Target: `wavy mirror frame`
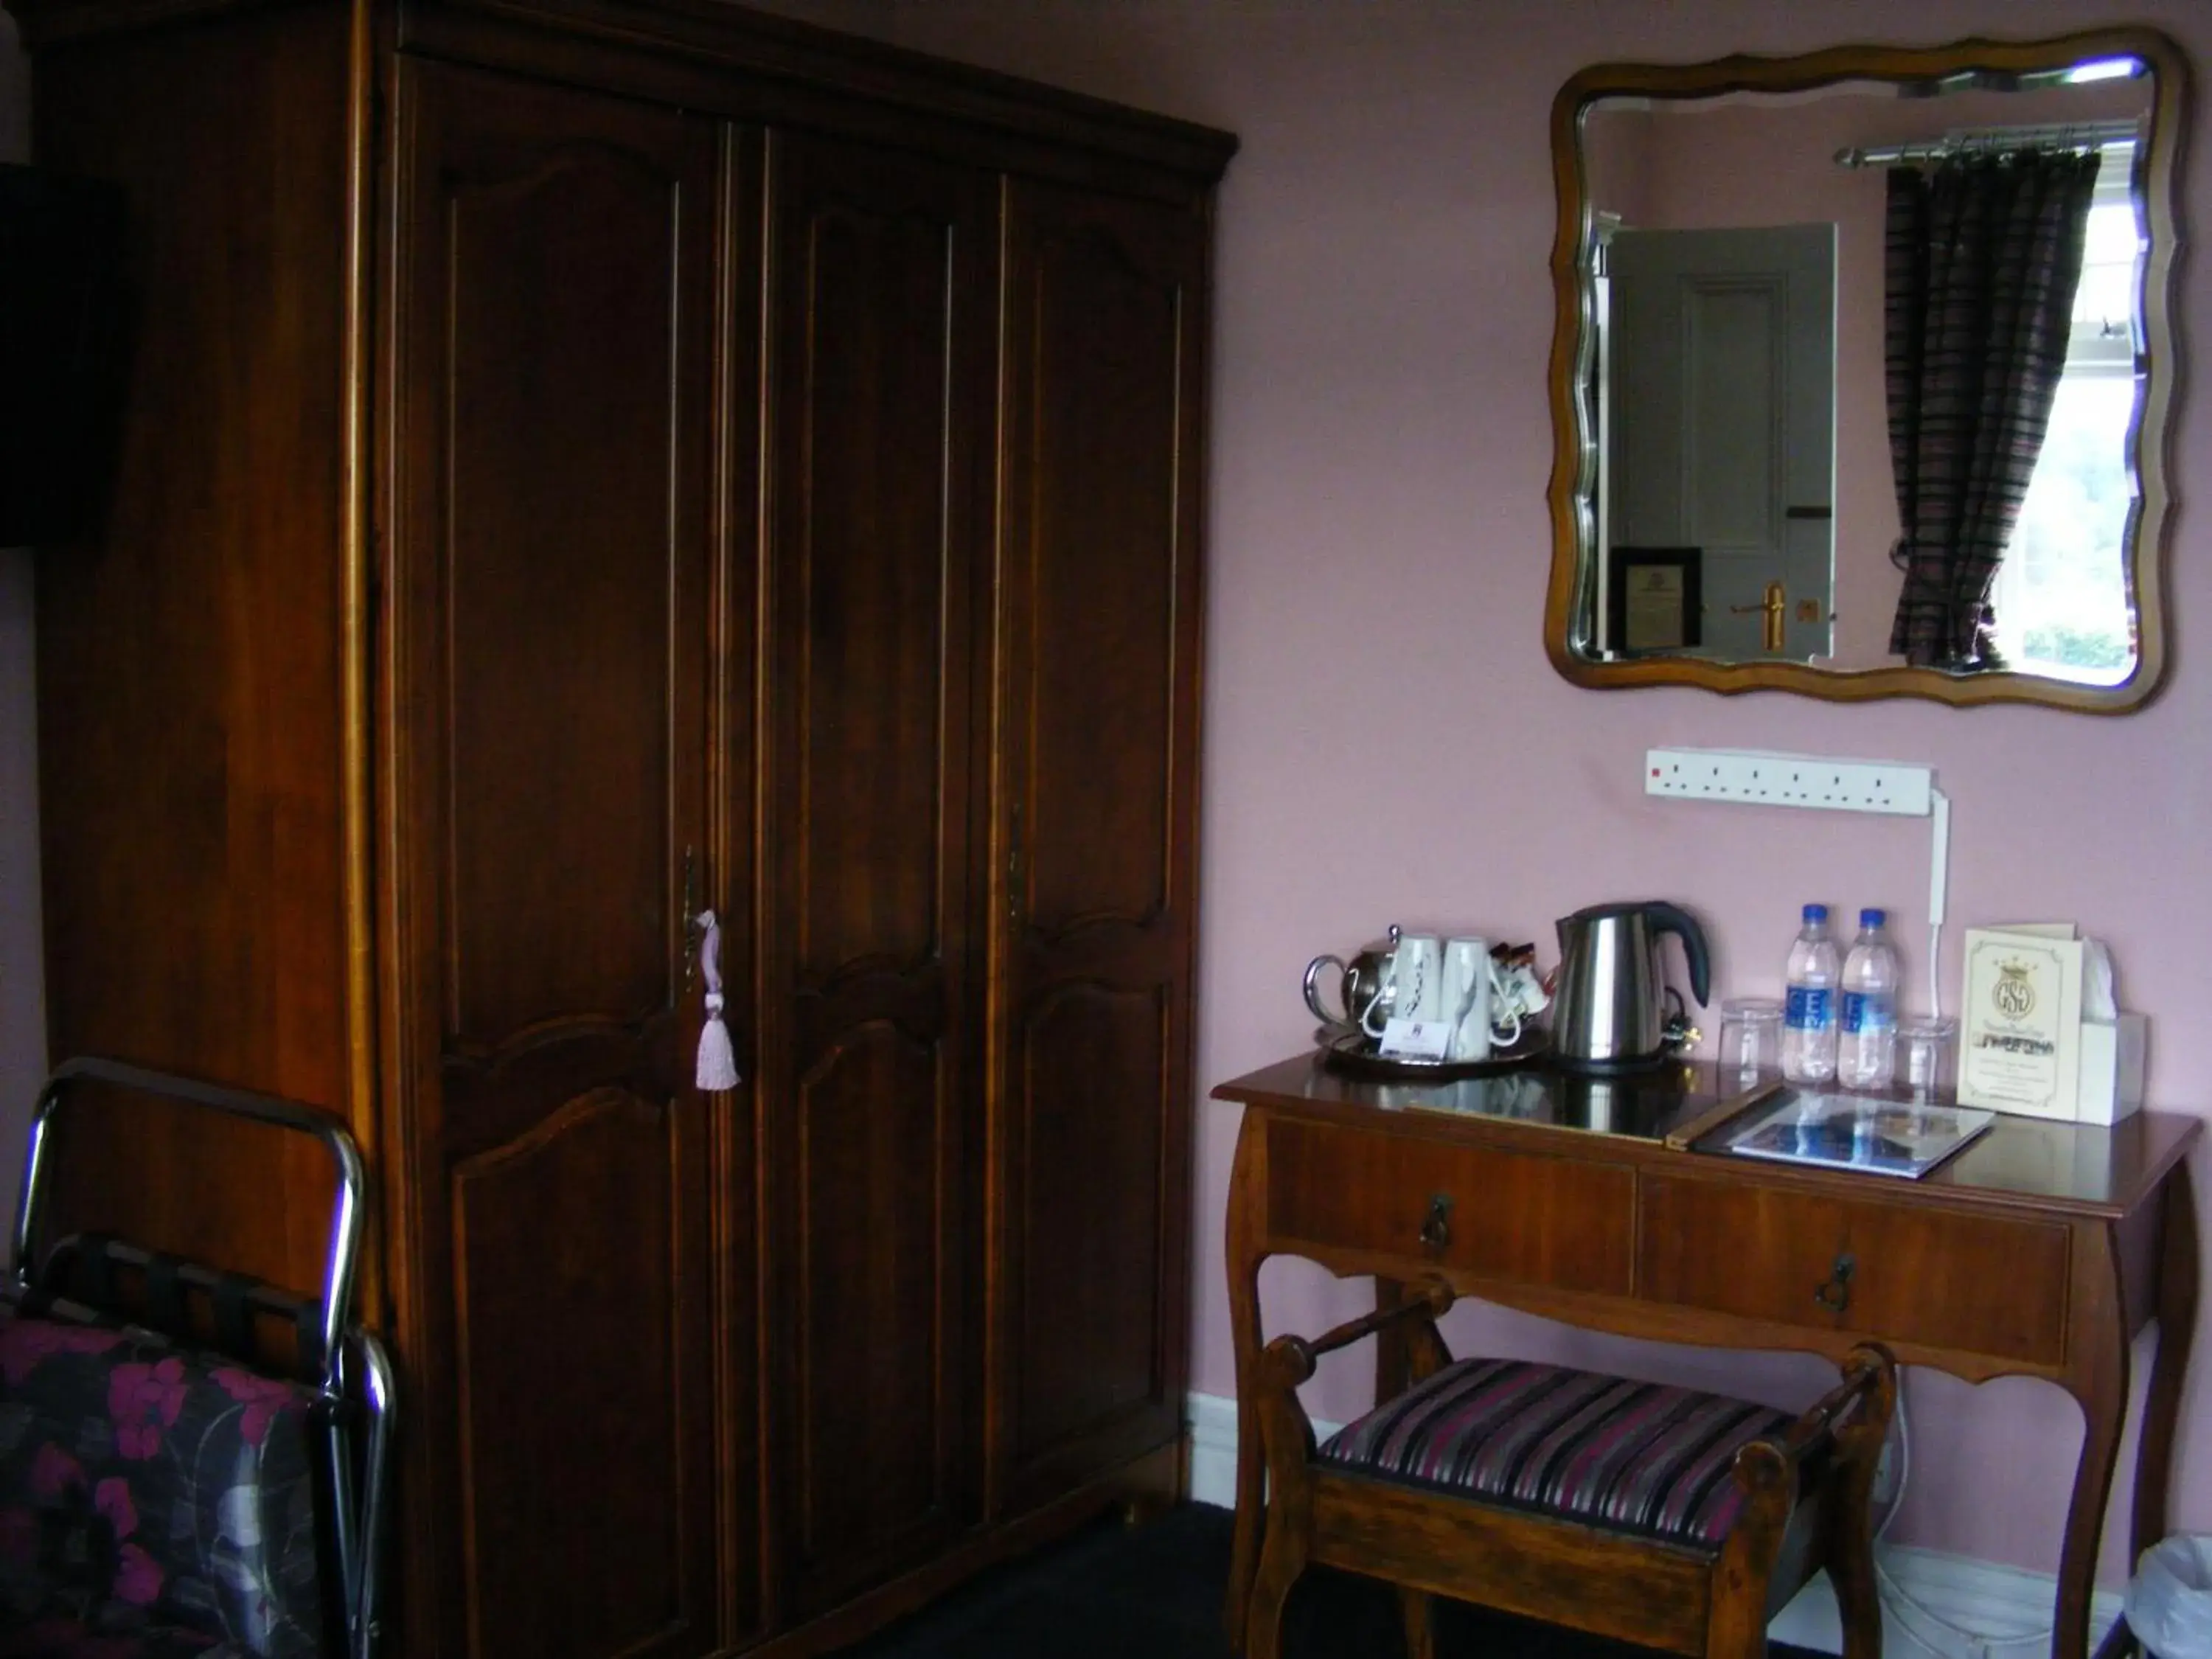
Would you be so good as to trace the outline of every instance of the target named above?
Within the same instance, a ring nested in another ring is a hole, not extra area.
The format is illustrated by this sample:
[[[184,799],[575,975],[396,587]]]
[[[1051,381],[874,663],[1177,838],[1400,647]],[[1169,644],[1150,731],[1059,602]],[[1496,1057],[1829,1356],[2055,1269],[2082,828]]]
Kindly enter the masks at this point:
[[[1696,64],[1601,64],[1576,73],[1560,89],[1552,107],[1551,134],[1558,216],[1552,260],[1557,311],[1549,368],[1555,455],[1549,488],[1554,541],[1544,632],[1547,654],[1565,678],[1592,689],[1691,684],[1728,695],[1775,689],[1838,702],[1912,696],[1960,706],[2014,702],[2103,714],[2130,712],[2145,705],[2160,687],[2167,660],[2163,586],[2172,504],[2168,481],[2180,346],[2175,325],[2180,246],[2177,204],[2188,102],[2186,58],[2173,41],[2153,29],[2119,27],[2035,40],[1969,40],[1929,49],[1849,46],[1786,58],[1740,55]],[[1649,657],[1607,662],[1578,653],[1574,619],[1585,610],[1586,551],[1595,538],[1590,502],[1598,453],[1582,389],[1595,351],[1589,270],[1594,228],[1583,194],[1580,143],[1583,114],[1593,101],[1610,97],[1698,98],[1745,91],[1796,93],[1847,80],[1921,80],[1976,70],[2031,72],[2124,55],[2148,63],[2155,81],[2144,182],[2150,247],[2142,281],[2148,367],[2141,420],[2131,438],[2139,493],[2130,532],[2128,574],[2138,625],[2136,671],[2120,684],[2099,687],[2008,672],[1960,675],[1900,665],[1856,670],[1824,669],[1794,662],[1729,664],[1688,657]]]

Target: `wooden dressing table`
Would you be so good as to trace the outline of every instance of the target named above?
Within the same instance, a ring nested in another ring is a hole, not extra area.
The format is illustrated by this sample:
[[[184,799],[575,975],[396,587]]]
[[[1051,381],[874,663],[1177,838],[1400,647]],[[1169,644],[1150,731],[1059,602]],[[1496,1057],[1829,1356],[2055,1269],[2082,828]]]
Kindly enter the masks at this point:
[[[1341,1276],[1373,1274],[1385,1300],[1407,1279],[1441,1273],[1462,1294],[1621,1335],[1711,1346],[1807,1350],[1837,1358],[1867,1337],[1888,1344],[1901,1363],[1931,1366],[1972,1382],[2018,1374],[2056,1382],[2079,1401],[2087,1425],[2066,1518],[2051,1647],[2056,1659],[2083,1659],[2103,1518],[2127,1407],[2131,1338],[2154,1319],[2160,1331],[2137,1453],[2130,1546],[2136,1553],[2166,1534],[2172,1439],[2197,1304],[2197,1234],[2185,1154],[2204,1126],[2195,1117],[2145,1111],[2108,1128],[2006,1116],[1948,1164],[1918,1182],[1825,1170],[1668,1147],[1664,1136],[1712,1105],[1709,1071],[1678,1067],[1642,1082],[1512,1073],[1446,1084],[1368,1081],[1341,1076],[1308,1054],[1220,1085],[1212,1096],[1245,1105],[1227,1207],[1227,1270],[1239,1394],[1236,1540],[1224,1617],[1240,1648],[1262,1515],[1262,1458],[1250,1386],[1263,1345],[1257,1272],[1270,1255],[1307,1256]],[[1378,1399],[1403,1385],[1402,1353],[1378,1358]],[[2100,1651],[2116,1652],[2127,1638],[2121,1624]]]

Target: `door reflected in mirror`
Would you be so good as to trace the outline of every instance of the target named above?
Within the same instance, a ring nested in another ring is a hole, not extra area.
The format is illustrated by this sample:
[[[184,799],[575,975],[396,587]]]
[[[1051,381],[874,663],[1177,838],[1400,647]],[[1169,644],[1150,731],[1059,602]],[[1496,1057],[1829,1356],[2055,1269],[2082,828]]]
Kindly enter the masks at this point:
[[[1735,58],[1701,67],[1600,66],[1571,80],[1554,112],[1560,331],[1553,349],[1555,557],[1547,642],[1561,670],[1584,684],[1692,683],[1730,691],[1771,685],[1841,698],[1920,694],[1959,702],[2010,699],[2117,711],[2148,697],[2164,666],[2159,570],[2167,509],[2162,448],[2174,368],[2167,290],[2174,243],[2172,184],[2182,79],[2172,46],[2148,31],[2118,30],[2035,45],[1977,43],[1923,52],[1853,47],[1796,59]]]

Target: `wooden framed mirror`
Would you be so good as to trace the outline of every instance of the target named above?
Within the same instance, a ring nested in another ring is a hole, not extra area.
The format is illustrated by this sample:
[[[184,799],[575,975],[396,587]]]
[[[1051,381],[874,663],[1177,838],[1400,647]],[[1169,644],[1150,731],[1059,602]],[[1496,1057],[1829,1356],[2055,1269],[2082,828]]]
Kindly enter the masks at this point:
[[[1917,696],[1957,705],[2016,701],[2104,714],[2138,708],[2156,692],[2166,664],[2163,570],[2170,519],[2169,427],[2176,384],[2177,182],[2188,98],[2185,60],[2166,37],[2130,27],[2035,41],[1969,40],[1936,48],[1842,47],[1800,57],[1589,67],[1565,83],[1553,105],[1556,317],[1551,361],[1553,546],[1546,648],[1566,678],[1595,688],[1688,684],[1726,693],[1773,688],[1839,702]]]

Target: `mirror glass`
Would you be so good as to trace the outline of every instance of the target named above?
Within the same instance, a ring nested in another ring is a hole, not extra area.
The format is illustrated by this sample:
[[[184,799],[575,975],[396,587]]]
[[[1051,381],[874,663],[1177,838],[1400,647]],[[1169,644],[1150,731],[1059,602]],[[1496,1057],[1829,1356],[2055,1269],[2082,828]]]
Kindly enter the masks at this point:
[[[1553,355],[1554,556],[1547,646],[1568,678],[1596,686],[1685,682],[1729,691],[1777,686],[1839,699],[1917,694],[1960,702],[2015,699],[2112,712],[2140,705],[2164,668],[2160,574],[2168,506],[2162,457],[2175,368],[2168,297],[2175,239],[2172,183],[2184,76],[2172,45],[2148,30],[2114,30],[2037,44],[1972,42],[1929,51],[1848,48],[1794,59],[1735,58],[1700,66],[1601,65],[1573,77],[1553,110],[1559,322]]]

